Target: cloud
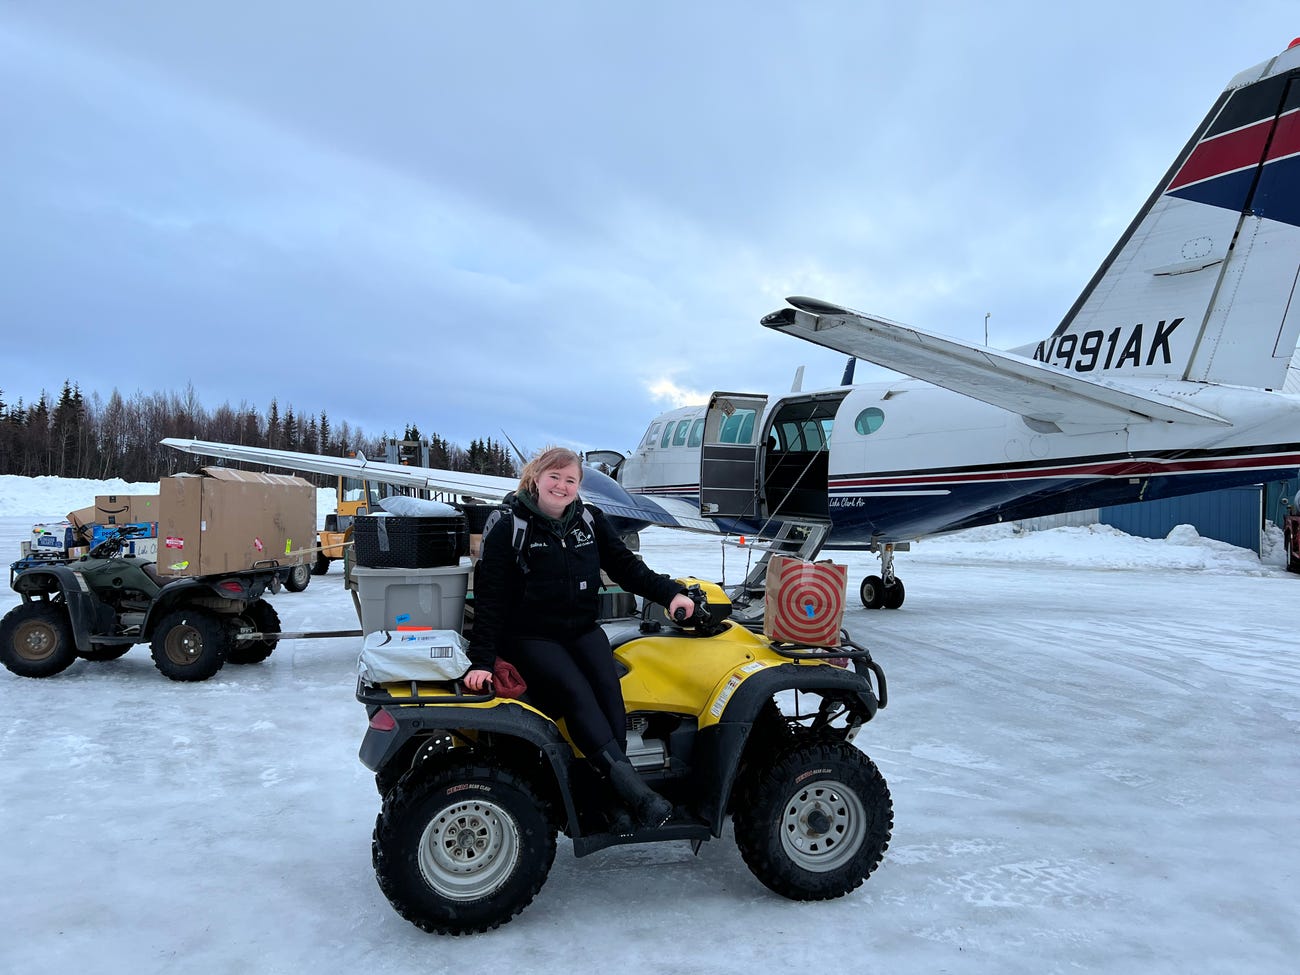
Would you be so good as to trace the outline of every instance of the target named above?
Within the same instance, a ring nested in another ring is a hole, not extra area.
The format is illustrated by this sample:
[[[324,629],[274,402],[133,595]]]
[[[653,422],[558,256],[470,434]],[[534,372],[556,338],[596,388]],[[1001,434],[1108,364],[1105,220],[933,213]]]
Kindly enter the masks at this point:
[[[675,408],[685,406],[706,404],[709,398],[708,394],[682,388],[668,378],[662,378],[646,384],[646,387],[655,401],[668,404]]]
[[[1018,2],[913,8],[836,0],[771,9],[743,3],[434,5],[395,0],[380,15],[344,4],[234,0],[217,8],[180,4],[7,4],[0,12],[0,117],[7,143],[0,160],[0,269],[8,402],[73,378],[88,392],[195,387],[208,408],[242,400],[328,413],[376,435],[409,424],[463,442],[506,428],[518,442],[626,443],[663,404],[705,398],[693,389],[787,390],[795,366],[807,365],[806,389],[838,381],[844,357],[770,332],[757,323],[791,294],[811,295],[947,334],[976,340],[990,311],[993,345],[1021,344],[1050,332],[1224,83],[1242,66],[1276,52],[1293,36],[1291,3],[1253,3],[1211,33],[1169,0],[1142,6],[1102,0],[1084,16]]]

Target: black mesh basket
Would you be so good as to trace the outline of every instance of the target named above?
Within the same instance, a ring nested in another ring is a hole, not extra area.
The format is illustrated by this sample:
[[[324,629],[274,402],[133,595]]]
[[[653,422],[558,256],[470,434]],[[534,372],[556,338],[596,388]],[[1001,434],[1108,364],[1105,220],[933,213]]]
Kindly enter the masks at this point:
[[[356,565],[373,568],[423,568],[456,565],[462,555],[468,554],[469,534],[465,517],[461,515],[413,517],[383,514],[357,516],[353,528]]]

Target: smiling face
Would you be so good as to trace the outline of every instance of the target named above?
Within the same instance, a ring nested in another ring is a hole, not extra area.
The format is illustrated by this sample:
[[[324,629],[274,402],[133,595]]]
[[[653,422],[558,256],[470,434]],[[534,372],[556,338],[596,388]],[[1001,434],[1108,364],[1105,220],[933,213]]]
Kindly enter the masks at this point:
[[[571,502],[577,497],[581,481],[581,471],[576,462],[558,467],[554,467],[544,471],[537,477],[536,486],[538,507],[546,516],[558,519]]]

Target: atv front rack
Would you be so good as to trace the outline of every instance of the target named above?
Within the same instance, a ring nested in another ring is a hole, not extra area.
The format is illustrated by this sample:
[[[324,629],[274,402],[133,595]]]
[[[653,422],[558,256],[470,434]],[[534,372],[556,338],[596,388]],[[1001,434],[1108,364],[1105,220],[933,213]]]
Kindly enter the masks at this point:
[[[851,661],[855,670],[860,676],[867,677],[867,671],[874,676],[878,691],[877,696],[881,708],[887,707],[887,684],[883,670],[873,659],[869,650],[850,639],[846,631],[841,630],[841,646],[828,647],[794,643],[772,641],[769,645],[772,652],[789,659],[826,663],[833,660]]]

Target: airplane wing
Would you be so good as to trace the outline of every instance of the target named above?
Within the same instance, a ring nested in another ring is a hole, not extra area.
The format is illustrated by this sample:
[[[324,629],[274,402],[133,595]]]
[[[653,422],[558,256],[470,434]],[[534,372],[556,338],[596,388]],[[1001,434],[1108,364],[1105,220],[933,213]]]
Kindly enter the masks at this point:
[[[387,463],[361,458],[336,457],[180,438],[166,438],[162,444],[185,452],[258,465],[337,476],[363,478],[404,487],[476,498],[487,501],[499,501],[519,486],[516,478],[503,477]],[[602,510],[620,532],[627,533],[651,525],[715,534],[721,533],[718,526],[710,520],[702,517],[694,505],[629,493],[613,479],[588,467],[584,471],[580,497]]]
[[[1226,420],[1185,403],[1108,382],[1082,378],[1022,356],[964,343],[807,297],[789,297],[790,306],[763,317],[762,325],[903,373],[1032,419],[1056,423],[1068,428],[1113,427],[1137,421],[1155,420],[1203,424],[1229,425]]]
[[[499,501],[517,487],[518,479],[386,463],[363,458],[336,457],[179,438],[169,438],[161,441],[163,445],[193,454],[215,457],[247,463],[329,475],[362,478],[410,488],[471,496],[485,500]]]

